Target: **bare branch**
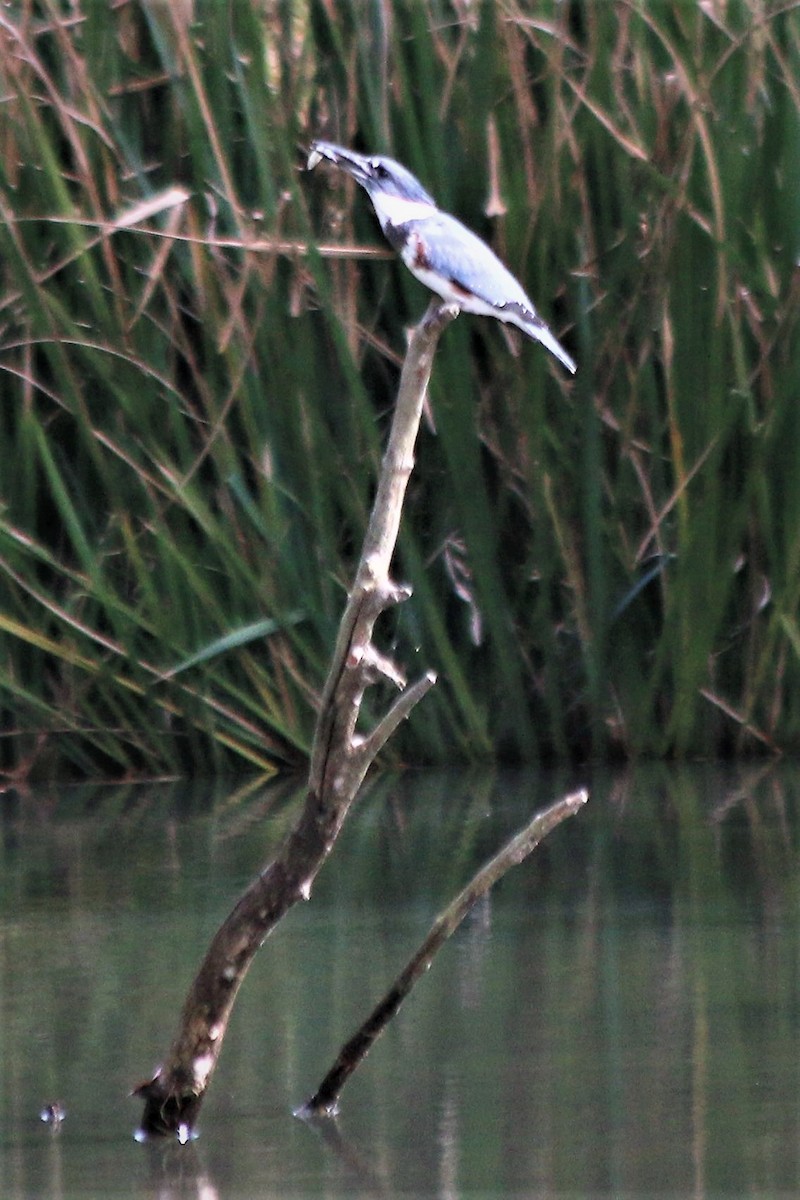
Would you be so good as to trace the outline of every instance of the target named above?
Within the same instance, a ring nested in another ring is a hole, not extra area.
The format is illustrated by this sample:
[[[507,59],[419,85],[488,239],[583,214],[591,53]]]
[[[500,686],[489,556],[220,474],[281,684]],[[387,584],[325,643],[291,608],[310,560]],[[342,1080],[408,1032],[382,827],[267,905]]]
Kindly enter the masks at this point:
[[[414,447],[438,337],[457,311],[432,303],[410,340],[402,371],[397,403],[374,504],[356,577],[342,620],[317,719],[305,805],[299,819],[274,859],[248,888],[215,935],[185,1001],[177,1033],[163,1066],[135,1091],[145,1100],[141,1136],[173,1134],[185,1140],[195,1123],[218,1058],[238,990],[259,947],[288,909],[301,899],[308,899],[317,873],[328,856],[369,766],[391,733],[435,681],[431,674],[406,689],[403,673],[371,644],[376,617],[387,607],[409,597],[410,588],[392,583],[388,573],[398,534],[407,483],[414,464]],[[356,726],[365,688],[377,677],[389,677],[403,691],[369,737],[357,736]]]
[[[415,705],[436,682],[436,674],[428,671],[425,676],[409,687],[397,698],[389,710],[375,727],[371,734],[364,740],[359,752],[366,762],[365,771],[402,721],[406,719]]]
[[[480,869],[469,883],[436,920],[422,944],[364,1023],[342,1048],[334,1064],[315,1093],[295,1114],[304,1118],[336,1115],[341,1091],[348,1079],[363,1060],[420,977],[428,970],[436,953],[457,928],[474,904],[512,867],[522,862],[548,833],[565,819],[575,814],[588,801],[588,792],[584,789],[564,797],[542,812],[507,843],[499,853]]]

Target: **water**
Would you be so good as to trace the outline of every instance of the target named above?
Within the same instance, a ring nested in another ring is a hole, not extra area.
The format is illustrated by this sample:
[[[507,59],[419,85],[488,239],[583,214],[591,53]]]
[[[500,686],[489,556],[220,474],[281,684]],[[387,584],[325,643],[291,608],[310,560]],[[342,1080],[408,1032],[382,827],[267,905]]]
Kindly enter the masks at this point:
[[[187,985],[215,927],[290,824],[293,802],[283,787],[249,795],[203,785],[7,794],[0,803],[0,1065],[0,1195],[5,1198],[182,1197],[227,1200],[261,1197],[789,1196],[800,1192],[800,1101],[798,837],[800,771],[785,765],[770,770],[644,769],[626,776],[413,776],[376,782],[354,811],[308,905],[298,906],[265,944],[244,985],[193,1144],[137,1144],[132,1137],[142,1106],[127,1095],[166,1051]],[[576,782],[589,782],[593,798],[469,916],[345,1090],[339,1122],[312,1128],[290,1114],[315,1088],[340,1047],[412,953],[438,911],[503,839]],[[41,1107],[59,1100],[68,1115],[57,1133],[38,1119]]]

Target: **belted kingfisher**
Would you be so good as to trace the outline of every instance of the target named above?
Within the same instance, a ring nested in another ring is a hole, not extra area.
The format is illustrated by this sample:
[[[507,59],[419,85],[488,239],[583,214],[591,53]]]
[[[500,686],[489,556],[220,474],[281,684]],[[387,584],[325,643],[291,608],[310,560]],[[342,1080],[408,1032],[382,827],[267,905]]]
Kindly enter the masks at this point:
[[[398,162],[383,156],[364,156],[329,142],[313,141],[308,158],[308,170],[324,158],[352,176],[368,193],[384,234],[410,271],[423,283],[447,302],[465,311],[490,316],[517,327],[528,336],[544,345],[573,374],[577,366],[539,315],[521,285],[483,241],[454,217],[439,210],[435,201],[412,174]]]

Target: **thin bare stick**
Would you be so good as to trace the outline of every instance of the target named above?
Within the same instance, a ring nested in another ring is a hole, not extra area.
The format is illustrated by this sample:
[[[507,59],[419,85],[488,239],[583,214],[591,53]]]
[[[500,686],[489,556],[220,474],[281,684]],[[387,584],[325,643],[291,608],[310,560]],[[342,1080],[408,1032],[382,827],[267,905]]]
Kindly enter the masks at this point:
[[[414,464],[414,447],[438,337],[457,311],[433,302],[411,337],[402,370],[397,403],[374,504],[356,577],[342,620],[317,719],[306,799],[301,816],[274,858],[246,890],[213,939],[185,1001],[177,1033],[163,1065],[135,1090],[145,1101],[140,1135],[176,1135],[184,1141],[191,1133],[217,1062],[238,990],[260,945],[293,904],[310,896],[313,881],[328,856],[371,762],[400,720],[406,717],[435,681],[430,673],[406,689],[402,672],[372,645],[373,628],[380,611],[410,596],[410,589],[390,581],[389,569],[396,542],[407,484]],[[402,692],[370,735],[356,735],[356,726],[365,688],[379,677],[389,677]]]
[[[474,904],[512,867],[522,862],[548,833],[565,819],[575,814],[588,801],[588,791],[581,789],[564,797],[537,815],[502,848],[500,852],[479,870],[469,883],[438,917],[420,947],[364,1023],[341,1049],[336,1061],[312,1097],[295,1114],[305,1119],[336,1115],[341,1089],[365,1057],[418,980],[429,968],[436,953],[457,928]]]

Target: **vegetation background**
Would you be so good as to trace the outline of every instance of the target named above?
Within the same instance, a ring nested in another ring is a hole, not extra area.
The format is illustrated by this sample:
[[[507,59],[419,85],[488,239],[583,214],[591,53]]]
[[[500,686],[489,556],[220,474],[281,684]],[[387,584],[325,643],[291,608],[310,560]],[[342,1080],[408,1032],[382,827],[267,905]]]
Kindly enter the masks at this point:
[[[270,0],[19,0],[0,12],[0,422],[0,767],[9,776],[136,776],[300,765],[308,751],[315,706],[368,512],[408,325],[424,311],[426,293],[385,250],[367,199],[335,171],[302,172],[309,141],[316,135],[400,158],[447,207],[489,240],[519,276],[580,366],[574,381],[533,343],[512,354],[495,322],[462,316],[440,346],[395,573],[415,588],[386,635],[401,661],[437,670],[441,679],[390,748],[403,761],[727,754],[800,749],[800,23],[797,2],[610,2]]]

